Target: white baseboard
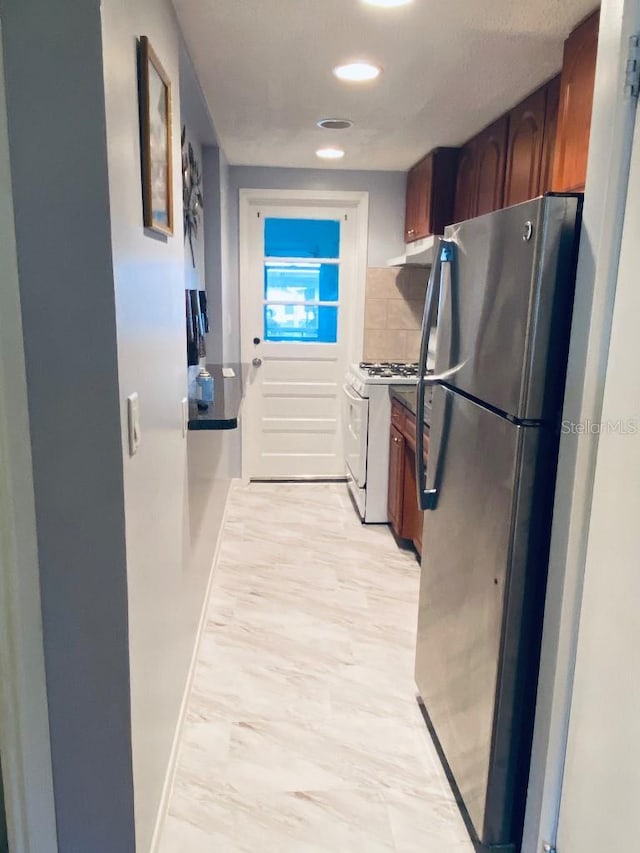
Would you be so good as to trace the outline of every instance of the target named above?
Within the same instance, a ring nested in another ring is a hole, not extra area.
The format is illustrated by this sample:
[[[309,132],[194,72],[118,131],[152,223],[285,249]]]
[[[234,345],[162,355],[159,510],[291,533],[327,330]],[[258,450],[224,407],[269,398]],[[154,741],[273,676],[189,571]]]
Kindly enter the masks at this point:
[[[149,853],[158,853],[159,846],[175,778],[182,732],[199,654],[201,642],[206,622],[209,601],[223,533],[225,527],[228,511],[231,492],[235,482],[241,482],[235,477],[230,482],[212,561],[211,569],[206,589],[191,660],[189,670],[169,759],[155,826]]]

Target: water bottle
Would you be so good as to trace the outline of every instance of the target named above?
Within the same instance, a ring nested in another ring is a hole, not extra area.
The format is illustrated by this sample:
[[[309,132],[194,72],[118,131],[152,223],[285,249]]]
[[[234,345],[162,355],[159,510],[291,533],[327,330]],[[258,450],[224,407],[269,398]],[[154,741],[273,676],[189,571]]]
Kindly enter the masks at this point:
[[[196,398],[198,409],[204,410],[208,409],[210,403],[212,403],[214,398],[214,381],[212,375],[202,366],[196,380]]]

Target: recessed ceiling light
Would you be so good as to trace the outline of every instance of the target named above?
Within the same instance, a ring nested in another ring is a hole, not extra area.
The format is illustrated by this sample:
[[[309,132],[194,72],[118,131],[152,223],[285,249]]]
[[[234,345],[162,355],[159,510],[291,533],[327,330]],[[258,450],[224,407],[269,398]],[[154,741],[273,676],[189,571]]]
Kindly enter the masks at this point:
[[[344,150],[339,148],[332,147],[329,147],[316,150],[316,154],[320,159],[336,160],[342,158],[345,154]]]
[[[363,0],[365,4],[381,7],[398,7],[403,5],[407,5],[414,0]]]
[[[379,66],[363,61],[358,61],[336,67],[333,70],[334,75],[341,80],[352,82],[363,82],[375,79],[379,76],[382,70]]]
[[[325,129],[338,130],[347,129],[353,126],[353,121],[346,119],[326,118],[328,119],[323,119],[317,122],[318,126]]]

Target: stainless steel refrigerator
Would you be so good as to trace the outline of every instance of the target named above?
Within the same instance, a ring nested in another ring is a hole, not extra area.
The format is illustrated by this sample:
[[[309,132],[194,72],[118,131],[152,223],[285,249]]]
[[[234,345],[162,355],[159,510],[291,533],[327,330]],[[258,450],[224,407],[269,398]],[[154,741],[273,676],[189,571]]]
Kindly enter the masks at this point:
[[[419,503],[425,511],[415,675],[423,712],[477,850],[516,853],[520,848],[530,752],[557,457],[580,223],[581,197],[574,195],[550,195],[449,227],[438,246],[428,288],[423,325],[419,382],[416,462]],[[427,465],[422,452],[425,389],[433,390]],[[437,329],[434,373],[427,374],[427,356]]]

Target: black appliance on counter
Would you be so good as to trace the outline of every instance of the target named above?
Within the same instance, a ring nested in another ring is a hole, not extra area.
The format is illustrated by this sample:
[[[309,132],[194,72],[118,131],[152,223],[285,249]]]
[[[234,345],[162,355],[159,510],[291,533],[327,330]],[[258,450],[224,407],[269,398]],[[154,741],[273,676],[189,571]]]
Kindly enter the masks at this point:
[[[187,354],[187,366],[197,366],[200,359],[206,356],[205,341],[205,334],[209,332],[209,324],[206,292],[195,289],[186,289],[185,294],[186,322]]]

